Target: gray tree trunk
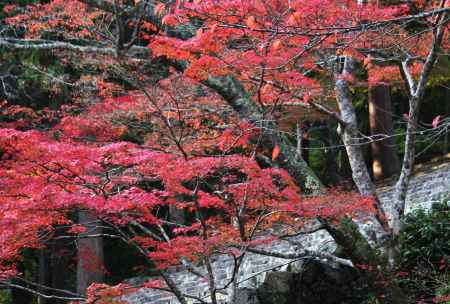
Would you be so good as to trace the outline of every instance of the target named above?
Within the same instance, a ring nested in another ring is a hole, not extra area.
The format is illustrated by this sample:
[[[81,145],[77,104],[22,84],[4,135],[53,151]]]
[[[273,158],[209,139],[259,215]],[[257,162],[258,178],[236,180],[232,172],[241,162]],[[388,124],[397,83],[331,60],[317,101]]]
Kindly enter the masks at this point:
[[[338,132],[340,135],[345,146],[352,171],[352,178],[360,194],[366,196],[371,196],[375,198],[375,204],[377,211],[376,218],[373,222],[373,225],[380,224],[383,229],[378,229],[381,227],[374,227],[374,233],[380,238],[389,231],[384,210],[377,196],[375,186],[372,181],[364,159],[360,141],[361,135],[358,129],[356,112],[352,102],[352,98],[348,82],[345,78],[338,75],[335,86],[336,97],[340,113],[340,117],[345,124],[344,126],[340,125]],[[343,74],[352,75],[354,68],[354,62],[352,58],[347,57],[344,63]]]
[[[51,268],[46,271],[51,272],[51,287],[56,289],[63,290],[68,290],[68,277],[67,275],[69,262],[68,257],[65,253],[65,251],[67,248],[62,240],[57,240],[52,244],[51,249],[50,258]],[[56,299],[47,300],[47,304],[62,304],[67,303],[67,301]],[[54,290],[53,294],[60,296],[65,296],[65,294]]]
[[[68,295],[58,290],[68,290],[68,272],[69,258],[66,253],[67,247],[65,243],[61,240],[50,240],[47,247],[39,250],[38,255],[38,283],[42,286],[54,288],[53,289],[45,288],[41,288],[39,291],[43,294],[63,297]],[[39,295],[38,300],[38,304],[63,304],[68,302],[60,299],[40,297]],[[56,228],[56,236],[61,235]]]
[[[304,160],[303,158],[298,157],[296,147],[290,142],[288,138],[279,131],[276,123],[271,117],[265,117],[258,107],[248,95],[241,83],[232,76],[224,77],[210,77],[204,84],[219,93],[224,99],[236,112],[240,118],[254,124],[262,130],[263,134],[263,142],[269,142],[280,147],[280,152],[279,156],[276,160],[276,164],[287,171],[294,179],[304,192],[314,194],[320,193],[323,186],[319,179]]]
[[[47,286],[50,284],[51,280],[51,275],[50,268],[51,270],[50,258],[50,254],[49,249],[45,248],[43,248],[39,250],[38,261],[38,283],[43,286]],[[49,300],[43,297],[38,297],[38,304],[49,304]],[[46,293],[46,289],[41,289],[40,292],[45,293]]]
[[[447,19],[448,13],[446,12],[437,16],[435,21],[437,26],[433,31],[433,42],[425,61],[421,72],[418,81],[415,81],[409,69],[409,64],[412,58],[406,58],[400,66],[403,77],[410,96],[409,101],[409,111],[406,134],[405,145],[405,149],[400,176],[396,184],[393,200],[394,204],[391,221],[393,236],[398,236],[402,227],[402,219],[405,209],[406,196],[409,183],[413,170],[415,158],[415,150],[416,134],[418,127],[419,109],[425,93],[426,85],[434,65],[438,57],[438,52],[441,46],[446,27],[449,20]],[[441,5],[445,5],[445,1],[441,1]]]
[[[444,144],[443,153],[445,154],[450,153],[450,129],[447,129],[447,134],[444,139]],[[448,101],[446,107],[446,116],[449,117],[450,115],[450,83],[448,83],[446,88],[445,99]],[[446,127],[449,128],[450,128],[450,127]]]
[[[104,257],[102,237],[87,237],[90,235],[97,235],[102,233],[102,228],[101,228],[97,218],[91,211],[85,210],[79,210],[78,215],[78,223],[87,228],[86,232],[81,234],[79,240],[77,241],[78,251],[77,278],[77,292],[81,295],[86,295],[86,290],[93,282],[103,282],[104,273],[103,264]]]

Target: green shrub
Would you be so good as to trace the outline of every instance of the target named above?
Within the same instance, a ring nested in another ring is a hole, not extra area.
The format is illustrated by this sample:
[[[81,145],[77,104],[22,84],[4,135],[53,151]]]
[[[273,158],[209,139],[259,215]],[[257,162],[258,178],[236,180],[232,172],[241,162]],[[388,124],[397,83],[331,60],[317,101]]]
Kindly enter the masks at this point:
[[[399,272],[403,274],[399,279],[400,285],[405,289],[406,293],[414,296],[419,303],[441,303],[450,304],[450,284],[450,202],[437,204],[429,211],[417,210],[406,216],[403,229],[400,236],[400,267]]]
[[[410,266],[424,263],[439,268],[444,263],[449,264],[450,260],[450,206],[446,203],[435,204],[429,212],[422,210],[416,210],[406,216],[403,230],[400,237],[401,251],[401,263]]]

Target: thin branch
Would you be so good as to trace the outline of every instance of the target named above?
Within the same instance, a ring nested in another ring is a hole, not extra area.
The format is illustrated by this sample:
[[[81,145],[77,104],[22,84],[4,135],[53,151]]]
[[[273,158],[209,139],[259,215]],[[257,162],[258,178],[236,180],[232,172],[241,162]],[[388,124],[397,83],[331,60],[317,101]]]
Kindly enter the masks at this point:
[[[35,39],[24,39],[4,38],[0,38],[0,47],[11,49],[32,50],[65,50],[84,53],[91,53],[109,55],[116,55],[116,48],[112,47],[102,46],[82,46],[74,44],[68,42],[64,42],[48,40]],[[137,46],[132,46],[127,54],[132,57],[137,56],[150,56],[150,49],[145,47]]]
[[[0,283],[0,285],[6,286],[11,288],[15,288],[29,292],[43,298],[50,299],[55,299],[71,301],[77,301],[86,302],[86,298],[82,297],[67,297],[52,295],[48,295],[29,288],[19,285],[13,283],[5,282]]]
[[[249,248],[248,251],[257,254],[274,257],[286,259],[311,258],[315,258],[326,259],[336,263],[350,267],[354,267],[353,263],[349,260],[337,257],[331,254],[320,252],[305,250],[299,253],[295,253],[291,254],[285,253],[274,252],[261,249]]]

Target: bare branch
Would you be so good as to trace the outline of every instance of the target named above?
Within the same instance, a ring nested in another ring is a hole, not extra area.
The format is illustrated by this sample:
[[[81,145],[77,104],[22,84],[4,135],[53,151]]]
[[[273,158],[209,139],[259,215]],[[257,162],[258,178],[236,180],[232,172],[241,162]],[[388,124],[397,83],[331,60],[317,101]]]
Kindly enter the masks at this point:
[[[77,52],[86,53],[90,53],[108,55],[116,55],[116,48],[104,46],[81,46],[66,42],[35,39],[37,40],[29,39],[0,38],[0,46],[9,49],[34,50],[67,50]],[[130,49],[127,55],[131,57],[150,56],[150,49],[145,47],[134,46],[130,48]]]
[[[33,289],[29,288],[16,284],[8,282],[1,282],[0,285],[6,286],[10,288],[15,288],[29,292],[43,298],[50,299],[55,299],[71,301],[78,301],[85,302],[87,298],[81,297],[66,297],[62,296],[50,295],[45,294]]]
[[[289,254],[269,251],[264,250],[260,249],[249,248],[248,251],[257,254],[268,256],[286,259],[313,258],[325,259],[336,263],[350,267],[354,267],[353,263],[349,260],[348,260],[334,256],[334,255],[322,252],[318,252],[314,251],[304,250],[298,253]]]

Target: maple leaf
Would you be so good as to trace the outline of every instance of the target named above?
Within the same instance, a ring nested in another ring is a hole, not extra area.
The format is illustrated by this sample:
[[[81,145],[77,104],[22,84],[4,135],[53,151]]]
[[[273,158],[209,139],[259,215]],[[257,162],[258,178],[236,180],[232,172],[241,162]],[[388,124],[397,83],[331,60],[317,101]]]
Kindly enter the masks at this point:
[[[246,22],[245,20],[247,26],[251,29],[257,29],[258,25],[256,19],[256,17],[254,16],[249,16],[248,18],[247,16]]]
[[[441,116],[439,115],[435,117],[432,122],[432,126],[433,128],[437,128],[438,125],[441,119]]]
[[[272,151],[272,161],[275,161],[278,157],[280,153],[280,147],[279,145],[275,145],[275,146]]]
[[[219,252],[230,252],[230,245],[256,246],[269,243],[271,239],[243,241],[241,233],[248,235],[260,218],[265,218],[256,229],[267,229],[281,223],[291,224],[297,220],[312,219],[319,216],[336,222],[345,216],[357,217],[374,212],[374,198],[333,190],[321,197],[301,197],[299,188],[287,172],[277,168],[262,168],[250,155],[257,147],[252,139],[264,133],[255,126],[241,121],[243,113],[231,113],[226,101],[235,98],[223,93],[219,96],[203,86],[210,77],[231,76],[242,84],[246,101],[258,101],[267,112],[302,98],[305,103],[318,96],[327,96],[330,78],[323,65],[323,55],[331,52],[363,60],[369,71],[368,84],[395,83],[402,79],[397,66],[388,64],[379,67],[359,53],[360,49],[381,49],[386,45],[396,45],[409,51],[411,58],[424,58],[429,50],[425,47],[432,41],[432,30],[417,34],[417,39],[401,39],[410,33],[398,25],[382,31],[358,31],[357,26],[406,16],[406,5],[358,5],[356,1],[261,1],[205,1],[171,1],[155,5],[154,12],[168,28],[182,25],[174,31],[158,31],[160,25],[147,20],[138,25],[133,21],[127,26],[145,30],[137,37],[149,39],[152,61],[162,56],[165,61],[183,62],[184,69],[175,64],[168,69],[171,76],[156,83],[139,74],[145,96],[99,76],[91,80],[97,84],[98,96],[78,107],[70,105],[53,119],[51,132],[23,132],[8,128],[0,129],[1,166],[0,171],[0,276],[15,274],[14,265],[24,248],[39,248],[43,245],[38,236],[61,224],[73,226],[68,233],[83,233],[84,227],[73,225],[67,215],[74,210],[87,209],[112,226],[142,225],[145,229],[168,226],[169,242],[155,235],[134,237],[129,243],[149,250],[148,258],[163,268],[178,264],[184,259],[196,261]],[[62,41],[91,40],[108,49],[115,47],[109,40],[110,28],[105,35],[96,35],[105,20],[114,20],[115,16],[73,0],[40,1],[21,10],[5,5],[6,25],[20,27],[26,39],[48,39],[48,33],[60,33]],[[29,108],[2,104],[1,109],[7,118],[24,117],[11,124],[1,122],[3,127],[26,128],[36,122],[45,122],[48,117]],[[88,292],[88,302],[109,303],[130,286],[93,285]],[[158,212],[169,207],[180,209],[194,219],[190,224],[166,223]],[[104,72],[115,62],[113,56],[97,54],[83,58]],[[126,55],[120,58],[130,65],[130,76],[137,73],[139,66]],[[417,77],[424,66],[421,62],[410,64],[412,78]],[[273,163],[280,157],[280,145],[275,145],[270,153]],[[248,224],[238,228],[230,220],[239,216]],[[53,52],[68,62],[66,49]],[[353,83],[353,76],[345,74],[337,77]],[[433,129],[438,127],[442,117],[438,116],[432,122]],[[190,29],[188,35],[177,36],[184,26]],[[420,0],[423,9],[434,5]],[[146,283],[145,287],[158,288],[160,284]],[[192,30],[193,19],[198,27],[195,36]],[[71,108],[80,115],[66,115]],[[120,142],[132,138],[136,144]]]
[[[276,40],[272,43],[272,49],[276,51],[277,50],[279,50],[282,46],[282,41],[278,39]]]
[[[171,26],[175,26],[180,23],[179,22],[178,18],[175,16],[177,15],[169,14],[162,18],[161,23],[164,25]]]
[[[156,5],[154,9],[154,11],[156,15],[160,15],[164,12],[165,8],[166,8],[164,3],[160,3]]]

